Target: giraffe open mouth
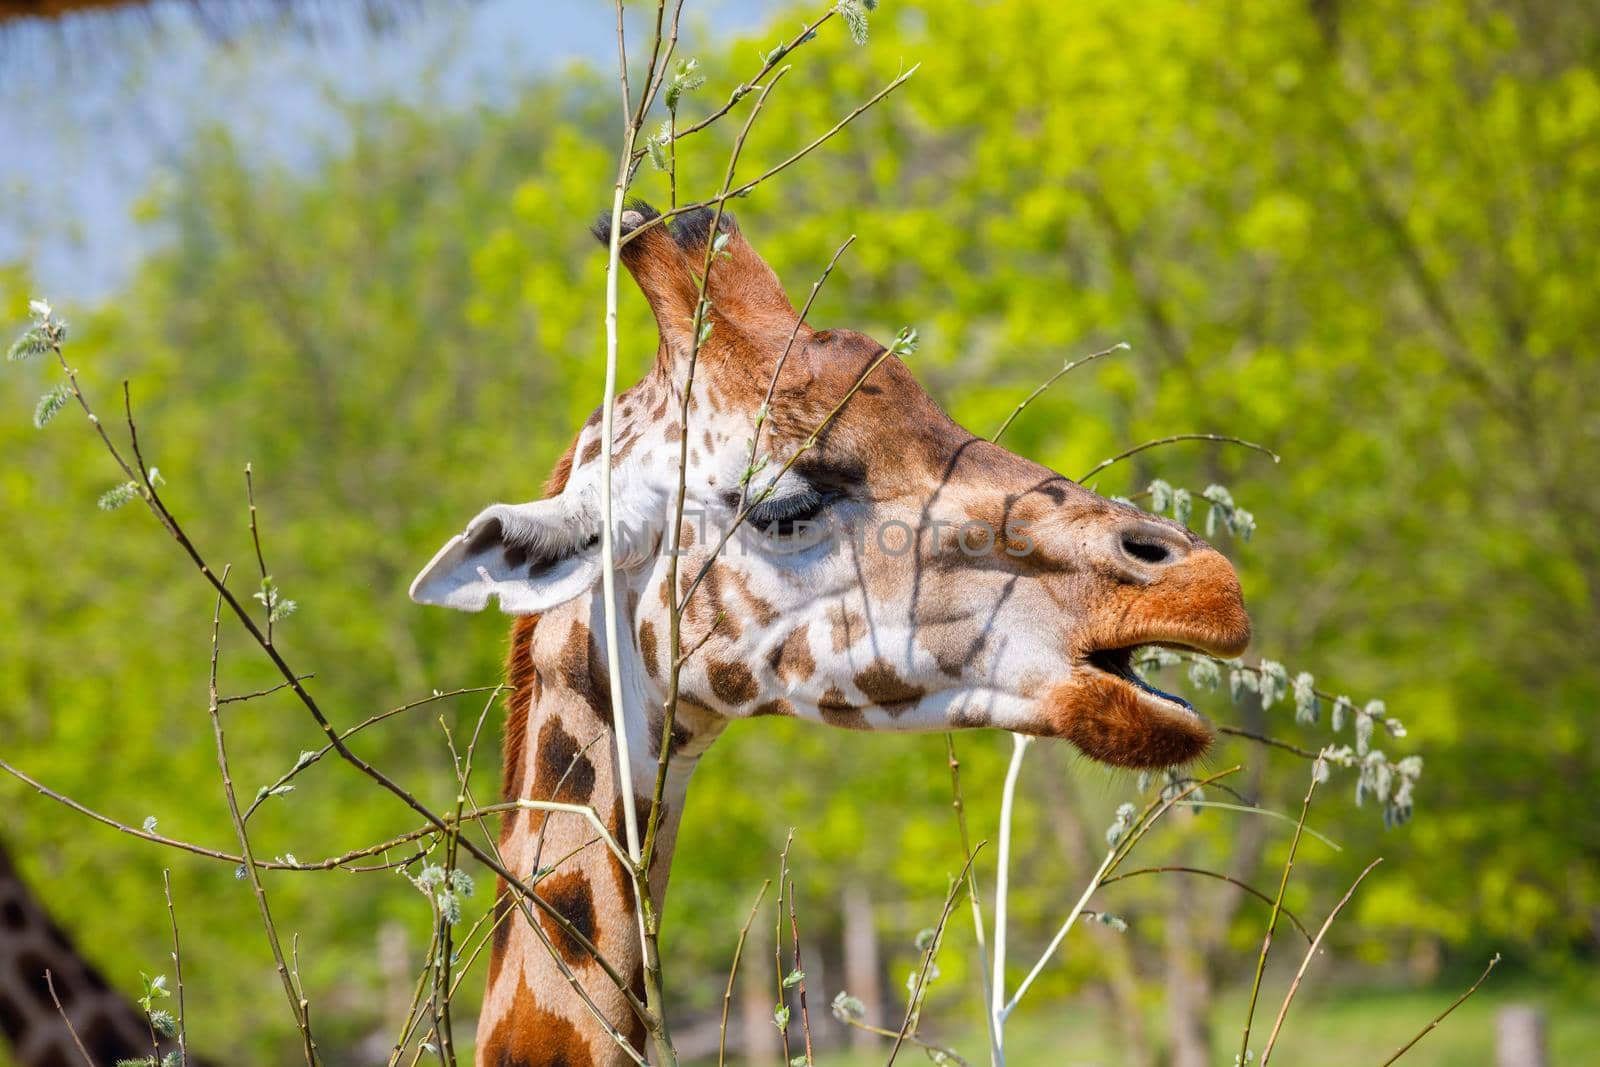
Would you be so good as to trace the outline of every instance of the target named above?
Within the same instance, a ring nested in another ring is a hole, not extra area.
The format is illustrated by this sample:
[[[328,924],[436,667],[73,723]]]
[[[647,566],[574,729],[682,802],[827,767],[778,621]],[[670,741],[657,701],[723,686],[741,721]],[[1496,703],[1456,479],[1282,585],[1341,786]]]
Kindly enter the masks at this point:
[[[1138,691],[1140,697],[1161,701],[1174,706],[1204,722],[1204,718],[1188,700],[1150,684],[1133,669],[1133,661],[1137,652],[1146,646],[1138,645],[1093,651],[1085,659],[1086,664],[1097,671],[1110,675]]]
[[[1116,766],[1140,769],[1156,769],[1186,764],[1204,753],[1215,736],[1209,722],[1184,698],[1157,688],[1134,672],[1133,663],[1139,650],[1151,642],[1095,649],[1081,656],[1070,676],[1043,697],[1042,732],[1067,739],[1093,760]],[[1199,649],[1180,640],[1157,639],[1161,647]]]

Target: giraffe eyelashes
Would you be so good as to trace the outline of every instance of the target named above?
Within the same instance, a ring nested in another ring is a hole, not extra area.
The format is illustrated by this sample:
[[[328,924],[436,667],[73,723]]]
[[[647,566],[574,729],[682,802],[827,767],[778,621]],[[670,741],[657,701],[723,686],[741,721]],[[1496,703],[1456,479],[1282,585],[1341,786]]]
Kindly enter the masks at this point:
[[[750,509],[747,521],[770,536],[791,537],[800,532],[815,532],[808,525],[816,520],[827,506],[840,498],[841,493],[831,490],[819,490],[808,486],[798,492],[764,501]]]

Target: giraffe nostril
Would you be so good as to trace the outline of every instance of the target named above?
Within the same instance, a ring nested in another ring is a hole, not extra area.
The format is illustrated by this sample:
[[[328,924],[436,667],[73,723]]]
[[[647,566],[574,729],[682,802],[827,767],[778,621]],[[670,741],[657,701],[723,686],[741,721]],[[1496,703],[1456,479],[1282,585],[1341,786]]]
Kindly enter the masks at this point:
[[[1139,539],[1129,534],[1124,534],[1121,539],[1121,546],[1124,552],[1135,559],[1151,564],[1160,564],[1168,562],[1172,557],[1172,553],[1168,546],[1159,542]]]

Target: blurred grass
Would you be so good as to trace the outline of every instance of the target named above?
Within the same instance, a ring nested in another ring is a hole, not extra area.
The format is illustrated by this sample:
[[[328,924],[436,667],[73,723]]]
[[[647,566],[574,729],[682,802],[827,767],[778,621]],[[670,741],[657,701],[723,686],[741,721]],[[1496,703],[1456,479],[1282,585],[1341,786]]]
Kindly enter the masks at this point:
[[[1459,984],[1441,984],[1424,989],[1346,988],[1320,994],[1303,988],[1297,997],[1272,1060],[1283,1067],[1349,1067],[1380,1064],[1455,999],[1473,978],[1469,975]],[[1401,1060],[1406,1067],[1480,1067],[1494,1063],[1494,1024],[1499,1009],[1512,1004],[1536,1004],[1546,1013],[1549,1063],[1558,1067],[1592,1064],[1600,1060],[1600,987],[1557,991],[1525,983],[1494,988],[1492,979]],[[1127,1062],[1101,1012],[1081,1003],[1021,1012],[1008,1030],[1008,1062],[1016,1067],[1123,1067]],[[1215,1064],[1229,1064],[1235,1059],[1245,1004],[1245,990],[1224,993],[1213,1019]],[[883,1067],[890,1042],[885,1040],[882,1051],[819,1053],[816,1067]],[[987,1064],[982,1034],[937,1035],[936,1020],[926,1036],[944,1039],[975,1067]],[[1278,1008],[1281,991],[1264,992],[1252,1041],[1258,1057]],[[908,1065],[927,1062],[921,1052],[908,1044],[895,1063]],[[1153,1041],[1160,1032],[1160,1016],[1153,1011],[1148,1020]]]

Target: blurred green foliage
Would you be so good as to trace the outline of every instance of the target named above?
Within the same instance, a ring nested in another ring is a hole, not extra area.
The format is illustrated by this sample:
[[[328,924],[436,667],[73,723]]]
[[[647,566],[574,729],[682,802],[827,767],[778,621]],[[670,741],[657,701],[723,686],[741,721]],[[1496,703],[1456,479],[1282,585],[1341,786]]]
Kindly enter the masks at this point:
[[[1478,959],[1497,947],[1544,982],[1593,963],[1600,937],[1600,749],[1590,715],[1600,698],[1600,300],[1600,14],[1558,1],[1314,3],[923,2],[885,4],[863,49],[835,24],[799,54],[745,149],[751,175],[834,121],[912,61],[924,64],[911,83],[807,160],[735,206],[745,230],[799,296],[848,234],[858,234],[810,317],[888,338],[909,322],[923,334],[915,369],[958,420],[984,434],[1061,362],[1126,338],[1133,350],[1074,372],[1008,430],[1007,445],[1073,476],[1135,441],[1187,430],[1230,433],[1271,445],[1285,461],[1192,443],[1142,454],[1099,477],[1103,493],[1223,482],[1261,524],[1249,545],[1218,535],[1241,568],[1263,654],[1358,698],[1382,695],[1427,761],[1414,823],[1386,833],[1341,774],[1311,821],[1347,847],[1309,851],[1288,903],[1317,917],[1375,853],[1388,858],[1334,931],[1335,949],[1373,965]],[[447,534],[489,500],[529,498],[600,394],[602,257],[585,229],[609,190],[616,89],[596,73],[527,86],[510,108],[442,113],[393,103],[349,107],[349,140],[308,170],[275,168],[220,132],[202,140],[145,209],[167,241],[112,302],[76,311],[70,357],[106,415],[128,376],[146,452],[168,478],[167,498],[216,561],[250,562],[242,467],[253,462],[269,568],[300,610],[280,626],[280,642],[343,725],[430,691],[497,680],[505,621],[417,609],[404,597],[408,579]],[[119,480],[71,410],[39,432],[28,415],[55,378],[42,362],[0,375],[0,542],[2,751],[46,783],[126,821],[227,848],[231,843],[204,712],[210,604],[185,564],[137,507],[101,514],[93,501]],[[700,767],[681,839],[667,921],[672,994],[684,1011],[712,1007],[742,914],[792,825],[803,912],[820,936],[837,927],[843,885],[872,885],[896,984],[960,861],[941,739],[864,736],[767,721],[736,724]],[[167,953],[159,870],[170,865],[185,939],[194,1045],[276,1063],[291,1029],[247,892],[225,866],[153,849],[82,820],[5,779],[6,838],[53,906],[122,986]],[[403,930],[411,964],[426,948],[427,903],[399,877],[269,876],[283,930],[296,932],[327,1043],[391,1040],[404,998],[379,946],[386,928]],[[1030,762],[1019,816],[1014,939],[1041,946],[1089,871],[1075,862],[1134,784],[1056,751]],[[413,826],[401,807],[331,760],[262,809],[258,853],[321,857]],[[1075,938],[1033,996],[1048,1001],[1098,978],[1115,952],[1154,980],[1174,892],[1204,903],[1212,887],[1147,878],[1107,896],[1136,932],[1118,945]],[[367,735],[358,749],[439,805],[454,795],[438,713],[461,735],[483,708],[473,697],[435,706]],[[276,696],[226,712],[235,778],[248,795],[318,740],[294,702]],[[990,837],[1006,742],[974,734],[959,739],[975,837]],[[1241,821],[1210,811],[1152,838],[1148,854],[1227,862]],[[792,18],[764,37],[699,54],[709,85],[681,105],[690,119],[750,74]],[[965,914],[952,930],[930,1018],[977,1022]],[[1211,764],[1251,763],[1253,792],[1279,804],[1304,790],[1302,762],[1229,742]],[[721,178],[731,127],[680,144],[680,191],[707,196]],[[1243,714],[1216,697],[1203,707],[1315,748],[1328,729],[1296,727],[1291,703]],[[1221,978],[1236,977],[1259,940],[1260,916],[1246,905],[1219,934]],[[624,380],[647,365],[655,340],[642,298],[624,298]],[[243,692],[273,681],[238,637],[224,637],[224,687]],[[22,327],[30,283],[23,264],[0,275],[5,320]],[[635,191],[663,204],[667,183],[646,164]],[[1284,844],[1274,835],[1252,861],[1275,866]]]

